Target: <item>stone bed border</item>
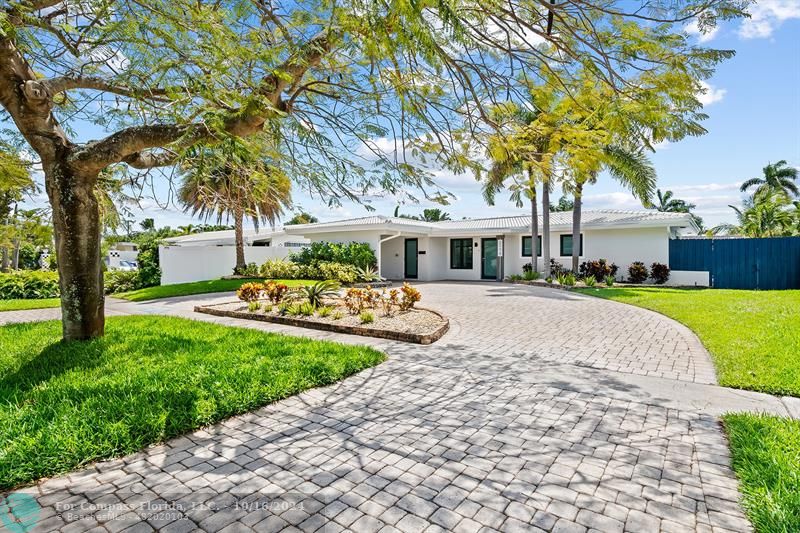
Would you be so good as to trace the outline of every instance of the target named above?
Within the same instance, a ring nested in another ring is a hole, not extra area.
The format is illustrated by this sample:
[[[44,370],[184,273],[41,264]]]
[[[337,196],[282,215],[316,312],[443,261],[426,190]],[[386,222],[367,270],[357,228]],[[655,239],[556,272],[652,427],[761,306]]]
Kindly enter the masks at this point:
[[[427,345],[439,340],[449,329],[449,319],[438,312],[427,308],[416,307],[416,309],[433,313],[443,319],[445,323],[432,333],[422,334],[403,332],[360,326],[351,326],[338,324],[310,321],[294,317],[253,313],[246,311],[233,311],[216,308],[240,302],[227,302],[225,303],[194,307],[194,312],[225,317],[252,320],[333,332],[380,338]]]

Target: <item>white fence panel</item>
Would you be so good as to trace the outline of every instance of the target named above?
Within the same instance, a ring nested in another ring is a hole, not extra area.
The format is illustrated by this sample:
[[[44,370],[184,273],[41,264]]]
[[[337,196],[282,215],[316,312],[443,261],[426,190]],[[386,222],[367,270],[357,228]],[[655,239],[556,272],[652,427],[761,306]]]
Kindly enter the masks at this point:
[[[159,256],[162,273],[161,278],[161,284],[165,285],[215,279],[232,274],[235,263],[235,246],[160,246],[159,251]],[[278,246],[274,247],[260,247],[245,246],[244,250],[247,263],[253,262],[260,265],[268,259],[285,258],[292,252],[292,248]]]

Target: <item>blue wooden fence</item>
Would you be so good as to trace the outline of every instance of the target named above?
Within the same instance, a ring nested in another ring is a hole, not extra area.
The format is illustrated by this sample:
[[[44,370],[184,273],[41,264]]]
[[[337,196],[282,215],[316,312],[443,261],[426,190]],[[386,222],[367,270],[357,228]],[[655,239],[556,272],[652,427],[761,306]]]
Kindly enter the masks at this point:
[[[719,288],[750,289],[800,289],[800,237],[751,239],[747,238],[725,239],[670,239],[669,250],[669,265],[672,270],[703,271],[710,271],[712,287]]]

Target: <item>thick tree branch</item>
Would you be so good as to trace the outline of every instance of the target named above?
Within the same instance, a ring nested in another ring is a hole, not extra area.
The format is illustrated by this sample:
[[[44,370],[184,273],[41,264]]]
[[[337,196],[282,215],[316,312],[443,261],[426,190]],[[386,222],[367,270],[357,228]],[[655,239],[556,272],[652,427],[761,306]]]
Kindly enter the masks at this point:
[[[225,133],[241,137],[251,135],[261,130],[265,122],[271,118],[291,111],[282,99],[282,93],[310,69],[318,65],[322,59],[332,48],[332,38],[327,34],[320,34],[306,43],[299,52],[263,80],[258,92],[268,102],[252,104],[229,114],[223,125],[221,132],[214,132],[203,123],[180,125],[161,124],[130,127],[115,133],[101,140],[90,143],[72,155],[71,163],[90,171],[98,171],[113,163],[123,162],[148,168],[155,166],[164,166],[163,160],[145,150],[152,148],[164,147],[177,142],[187,146],[204,140],[212,139],[215,134]]]
[[[63,92],[76,89],[85,89],[102,91],[122,96],[163,101],[168,101],[168,98],[163,98],[167,93],[167,89],[157,88],[136,88],[115,84],[99,77],[89,76],[62,76],[46,80],[42,80],[42,84],[46,89],[50,97]]]

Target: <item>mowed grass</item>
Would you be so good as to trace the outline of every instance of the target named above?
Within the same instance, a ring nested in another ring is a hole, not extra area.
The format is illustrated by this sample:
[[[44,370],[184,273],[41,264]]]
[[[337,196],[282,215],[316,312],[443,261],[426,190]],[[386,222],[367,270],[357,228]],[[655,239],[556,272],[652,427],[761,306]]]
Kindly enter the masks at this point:
[[[383,361],[385,356],[374,349],[267,333],[171,317],[141,316],[108,318],[106,337],[88,342],[60,342],[61,324],[57,321],[9,325],[0,328],[0,489],[7,489],[45,477],[69,471],[94,460],[128,454],[155,443],[239,413],[243,413],[310,388],[330,384]]]
[[[16,299],[0,300],[0,312],[7,311],[28,310],[33,309],[54,308],[60,306],[60,298],[48,298],[46,299]]]
[[[266,280],[259,278],[251,279],[222,279],[149,287],[129,292],[114,294],[110,296],[133,301],[142,301],[163,298],[219,292],[236,291],[242,284],[252,282],[265,282]],[[274,280],[292,287],[313,283],[313,281],[303,280]]]
[[[643,287],[639,288],[605,288],[583,289],[579,292],[647,308],[662,313],[686,325],[696,333],[713,357],[717,371],[719,384],[725,386],[783,395],[800,396],[800,290],[774,291],[727,290],[721,289],[688,289]]]
[[[754,414],[730,414],[723,417],[731,446],[733,466],[740,481],[740,489],[744,496],[743,503],[747,513],[756,530],[761,533],[787,533],[800,531],[800,420]]]

